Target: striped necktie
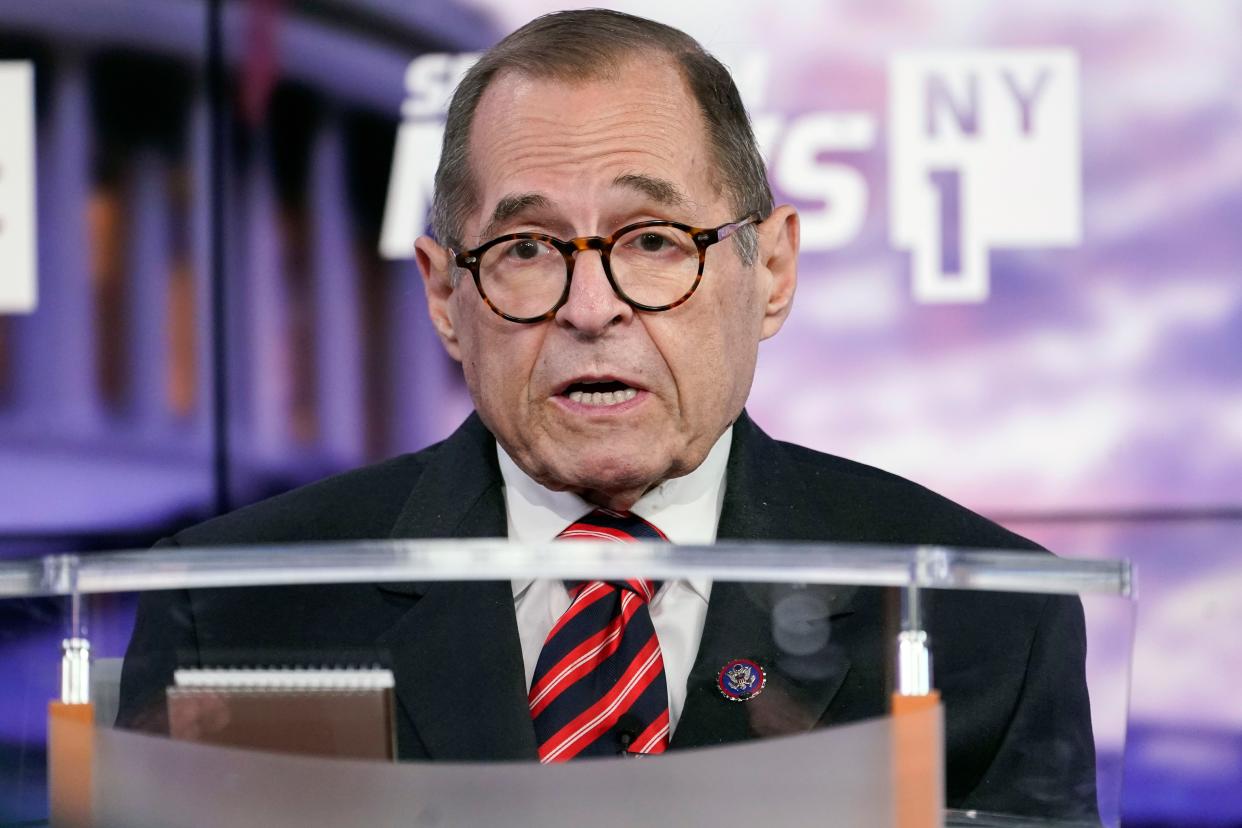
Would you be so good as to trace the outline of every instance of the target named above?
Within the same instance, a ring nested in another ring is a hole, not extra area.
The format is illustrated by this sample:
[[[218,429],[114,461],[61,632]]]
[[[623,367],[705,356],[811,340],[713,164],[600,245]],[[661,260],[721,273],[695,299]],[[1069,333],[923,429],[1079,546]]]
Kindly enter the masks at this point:
[[[572,602],[548,635],[535,668],[529,699],[541,763],[564,761],[579,757],[662,753],[669,744],[668,696],[661,649],[647,607],[658,586],[650,580],[568,582]],[[557,538],[622,542],[668,540],[656,527],[631,513],[597,509],[563,530]]]

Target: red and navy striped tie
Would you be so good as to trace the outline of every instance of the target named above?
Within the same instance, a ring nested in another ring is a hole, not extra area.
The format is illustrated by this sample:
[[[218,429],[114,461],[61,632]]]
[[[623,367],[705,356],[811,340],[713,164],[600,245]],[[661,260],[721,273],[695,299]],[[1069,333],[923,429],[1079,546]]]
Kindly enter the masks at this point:
[[[647,607],[657,587],[651,580],[568,582],[572,603],[550,631],[537,662],[529,697],[541,763],[564,761],[579,757],[662,753],[669,744],[668,696],[661,649]],[[561,532],[558,538],[622,542],[668,540],[657,528],[632,513],[597,509]]]

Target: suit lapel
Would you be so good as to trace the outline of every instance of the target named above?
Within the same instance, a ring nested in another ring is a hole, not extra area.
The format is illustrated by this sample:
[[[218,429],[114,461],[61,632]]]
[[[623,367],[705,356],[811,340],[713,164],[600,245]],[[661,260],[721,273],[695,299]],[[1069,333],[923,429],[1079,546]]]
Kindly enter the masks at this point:
[[[840,642],[852,622],[855,588],[718,582],[713,585],[701,644],[688,682],[686,703],[672,741],[673,748],[701,746],[804,731],[820,722],[851,668],[847,651]],[[781,446],[757,428],[743,412],[734,426],[718,540],[748,540],[815,538],[820,516],[798,509],[797,493],[803,484]],[[718,679],[721,669],[734,659],[753,659],[764,669],[768,680],[762,693],[748,701],[731,701],[719,690]]]
[[[472,414],[457,431],[435,449],[392,527],[390,536],[396,538],[506,537],[507,528],[502,491],[502,480],[497,463],[495,441],[476,414]]]
[[[536,759],[537,749],[529,712],[511,588],[509,582],[443,582],[431,587],[378,642],[392,654],[398,700],[403,713],[410,719],[429,757],[438,760]]]
[[[510,582],[428,582],[383,584],[378,587],[395,600],[410,600],[411,608],[379,638],[379,644],[392,654],[399,708],[412,722],[431,759],[464,760],[537,758],[537,751],[527,703],[523,665]],[[392,528],[392,538],[467,538],[506,537],[507,527],[501,477],[496,462],[494,439],[475,414],[435,450]]]

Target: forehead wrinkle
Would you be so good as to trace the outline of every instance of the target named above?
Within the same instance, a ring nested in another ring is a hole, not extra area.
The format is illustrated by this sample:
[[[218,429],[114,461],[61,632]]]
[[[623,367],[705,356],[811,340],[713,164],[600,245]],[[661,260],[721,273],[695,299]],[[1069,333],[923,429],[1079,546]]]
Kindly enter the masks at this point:
[[[677,145],[676,139],[658,127],[641,130],[632,125],[624,133],[602,123],[598,128],[578,131],[571,135],[523,134],[521,129],[516,129],[495,143],[494,148],[497,156],[505,159],[503,168],[505,172],[520,172],[531,166],[549,166],[564,167],[575,164],[588,163],[602,157],[624,155],[634,155],[663,160],[672,157]],[[642,135],[641,143],[636,142],[634,132]]]
[[[663,203],[665,197],[674,195],[657,182],[668,180],[663,176],[649,175],[652,186],[643,186],[636,178],[642,174],[632,171],[656,168],[662,172],[673,150],[672,143],[649,139],[642,145],[636,146],[634,142],[605,129],[599,131],[599,140],[523,140],[524,136],[508,135],[493,144],[491,158],[504,158],[503,163],[494,161],[484,170],[476,171],[485,182],[489,173],[511,181],[522,191],[522,180],[530,173],[538,174],[549,169],[559,171],[559,177],[580,182],[586,170],[600,162],[613,169],[629,170],[636,180],[621,182]],[[523,210],[553,208],[553,202],[545,195],[543,203],[530,202],[507,205],[498,202],[480,235],[488,239],[501,224]],[[687,204],[691,201],[680,187],[674,187]],[[490,201],[486,194],[487,187],[485,183],[480,195]],[[618,173],[616,178],[620,179],[628,173]],[[544,195],[534,190],[529,195]]]
[[[620,103],[584,122],[575,122],[561,113],[533,112],[510,101],[521,114],[517,119],[501,125],[493,122],[471,137],[476,158],[483,150],[494,159],[504,159],[502,170],[516,172],[527,166],[551,163],[562,165],[590,161],[601,156],[629,151],[661,159],[673,157],[684,138],[676,116],[680,108],[667,101],[646,101],[643,116],[636,119],[633,111]],[[640,136],[642,143],[636,145],[635,139]]]
[[[533,128],[541,134],[576,133],[586,136],[610,132],[640,120],[647,124],[642,128],[645,135],[652,128],[664,131],[672,130],[682,115],[687,114],[685,103],[669,95],[651,95],[643,98],[641,110],[637,119],[632,102],[622,99],[605,101],[598,105],[588,121],[570,101],[563,109],[554,107],[536,108],[542,104],[530,100],[531,95],[509,94],[504,100],[488,101],[490,109],[499,110],[500,130],[503,134],[511,135],[525,127]],[[697,119],[698,110],[691,110],[689,114]]]

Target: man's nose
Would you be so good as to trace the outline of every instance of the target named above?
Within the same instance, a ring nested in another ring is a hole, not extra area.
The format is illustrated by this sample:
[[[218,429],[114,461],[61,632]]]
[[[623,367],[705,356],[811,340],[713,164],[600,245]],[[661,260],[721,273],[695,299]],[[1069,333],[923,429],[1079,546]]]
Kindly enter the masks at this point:
[[[574,329],[586,335],[599,335],[612,325],[630,319],[634,310],[614,292],[605,272],[601,253],[594,250],[577,251],[568,300],[557,312],[556,319],[558,324]]]

